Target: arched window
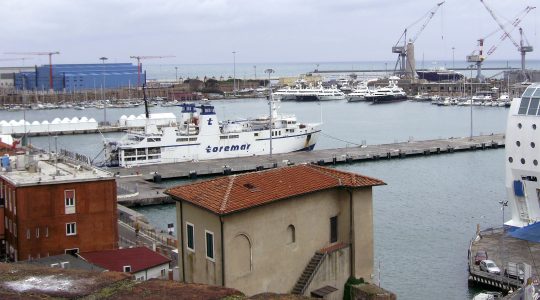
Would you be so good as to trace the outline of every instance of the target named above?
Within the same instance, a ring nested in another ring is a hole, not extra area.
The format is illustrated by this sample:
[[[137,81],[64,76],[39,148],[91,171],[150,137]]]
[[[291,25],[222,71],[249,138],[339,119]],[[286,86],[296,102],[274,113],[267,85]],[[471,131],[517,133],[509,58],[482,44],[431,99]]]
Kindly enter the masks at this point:
[[[295,243],[295,228],[292,224],[287,227],[287,244]]]

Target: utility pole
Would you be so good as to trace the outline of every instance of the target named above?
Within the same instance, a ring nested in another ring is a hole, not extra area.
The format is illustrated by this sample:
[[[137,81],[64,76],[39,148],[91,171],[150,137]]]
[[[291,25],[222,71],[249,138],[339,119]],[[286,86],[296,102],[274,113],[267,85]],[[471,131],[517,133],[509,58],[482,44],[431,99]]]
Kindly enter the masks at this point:
[[[235,57],[237,52],[235,51],[232,52],[233,56],[233,94],[236,95],[236,77],[235,72],[236,74],[235,69]]]
[[[273,101],[273,97],[270,78],[271,80],[271,74],[275,72],[274,71],[273,69],[266,69],[264,72],[268,74],[268,78],[269,98],[269,134],[270,148],[269,152],[270,156],[270,159],[272,159],[272,145],[273,125],[272,115],[273,113],[273,105],[274,105]]]
[[[105,70],[106,72],[105,65],[105,61],[109,58],[105,57],[102,57],[98,58],[102,61],[103,69],[103,74],[102,79],[103,77],[102,84],[102,98],[104,102],[104,124],[108,123],[107,122],[106,107],[107,103],[105,97],[105,91],[104,93],[105,87]]]
[[[175,66],[176,76],[176,82],[178,82],[178,68],[179,67]]]
[[[452,68],[455,68],[455,57],[454,55],[455,51],[455,47],[452,47]]]

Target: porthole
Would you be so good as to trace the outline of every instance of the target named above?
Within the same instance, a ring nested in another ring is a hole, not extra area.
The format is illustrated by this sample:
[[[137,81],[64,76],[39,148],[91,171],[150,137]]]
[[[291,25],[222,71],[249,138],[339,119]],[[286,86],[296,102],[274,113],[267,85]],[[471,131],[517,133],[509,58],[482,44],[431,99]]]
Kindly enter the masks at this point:
[[[533,163],[536,167],[538,165],[538,161],[535,159],[534,161],[533,159]]]
[[[530,143],[531,147],[531,148],[535,148],[535,143],[533,142]]]
[[[511,164],[513,162],[513,158],[511,157],[509,157],[508,160]]]
[[[525,159],[524,158],[520,158],[522,159],[520,160],[522,164],[525,164]]]
[[[520,123],[518,123],[518,128],[521,129],[522,128],[522,124]]]
[[[519,148],[520,146],[520,141],[516,141],[516,144]]]
[[[532,126],[533,130],[536,130],[536,124],[533,124]]]

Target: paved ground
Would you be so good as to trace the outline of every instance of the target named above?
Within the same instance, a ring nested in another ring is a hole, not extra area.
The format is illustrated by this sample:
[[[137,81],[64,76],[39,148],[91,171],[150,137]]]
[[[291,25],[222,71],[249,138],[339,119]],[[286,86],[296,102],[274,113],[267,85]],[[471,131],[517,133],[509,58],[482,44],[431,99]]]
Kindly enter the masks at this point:
[[[537,277],[540,273],[540,243],[535,243],[522,240],[511,237],[505,234],[503,238],[503,236],[501,228],[492,230],[486,230],[481,232],[482,238],[472,243],[471,248],[471,265],[474,269],[479,271],[479,267],[474,264],[474,256],[478,250],[483,250],[487,251],[488,259],[493,260],[499,267],[503,273],[504,271],[504,263],[508,262],[508,261],[517,263],[522,262],[526,263],[532,266],[532,275]],[[534,264],[538,264],[536,268]]]

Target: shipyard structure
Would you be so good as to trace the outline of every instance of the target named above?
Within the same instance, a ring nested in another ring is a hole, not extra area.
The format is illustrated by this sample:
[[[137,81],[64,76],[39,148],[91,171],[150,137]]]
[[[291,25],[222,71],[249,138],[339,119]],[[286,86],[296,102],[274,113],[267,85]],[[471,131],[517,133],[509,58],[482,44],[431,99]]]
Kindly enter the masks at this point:
[[[51,89],[55,91],[78,92],[78,91],[102,89],[114,89],[133,86],[136,86],[138,82],[145,82],[146,78],[146,72],[141,72],[136,65],[129,63],[104,63],[102,64],[58,64],[37,66],[32,70],[27,69],[15,72],[4,73],[2,78],[12,78],[15,90],[22,91],[47,91]],[[52,71],[52,81],[50,76]]]

